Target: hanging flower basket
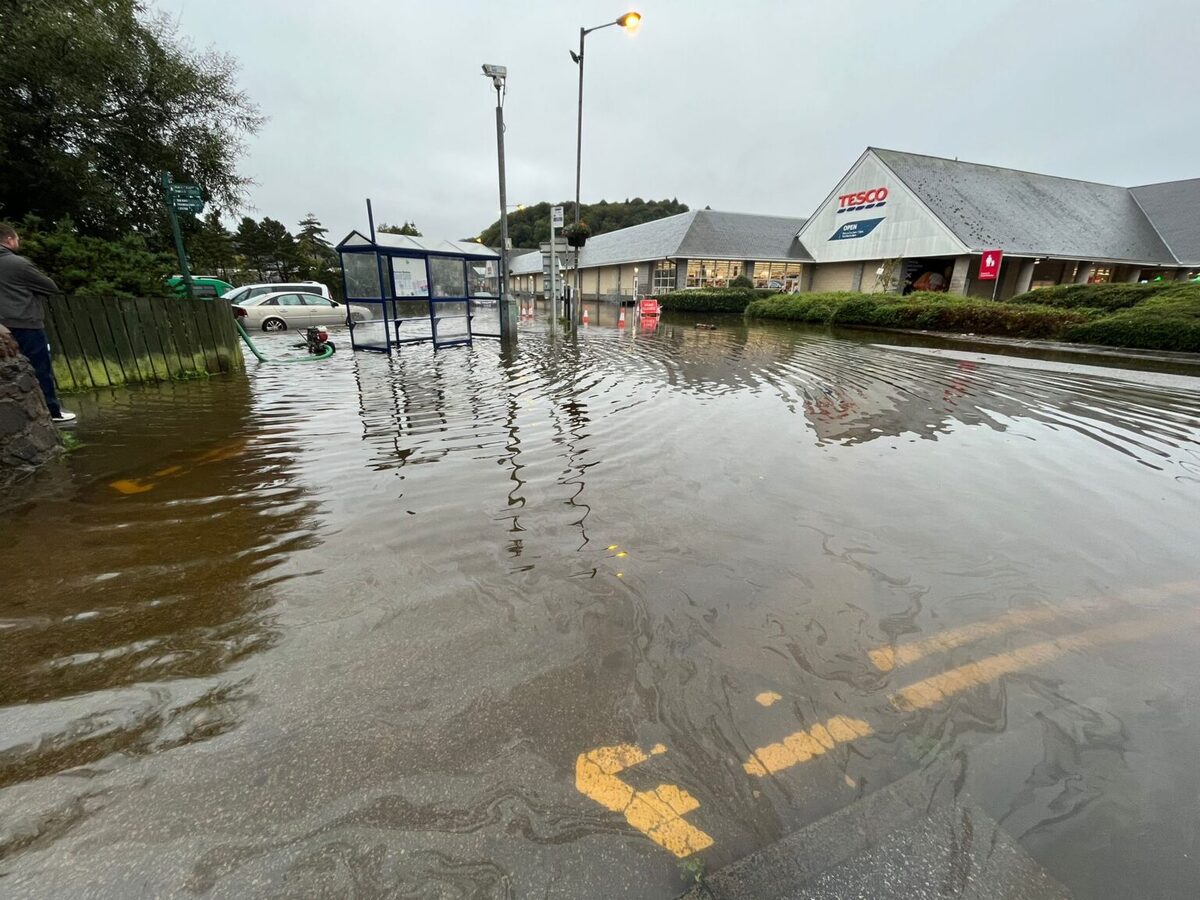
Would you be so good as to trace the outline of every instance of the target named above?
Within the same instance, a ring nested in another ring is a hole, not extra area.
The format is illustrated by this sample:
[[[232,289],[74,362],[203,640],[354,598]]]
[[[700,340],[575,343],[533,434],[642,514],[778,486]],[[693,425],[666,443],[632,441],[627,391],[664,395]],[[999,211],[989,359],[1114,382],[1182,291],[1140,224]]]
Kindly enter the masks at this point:
[[[584,222],[567,226],[562,232],[569,246],[579,248],[584,246],[588,238],[591,234],[591,228]]]

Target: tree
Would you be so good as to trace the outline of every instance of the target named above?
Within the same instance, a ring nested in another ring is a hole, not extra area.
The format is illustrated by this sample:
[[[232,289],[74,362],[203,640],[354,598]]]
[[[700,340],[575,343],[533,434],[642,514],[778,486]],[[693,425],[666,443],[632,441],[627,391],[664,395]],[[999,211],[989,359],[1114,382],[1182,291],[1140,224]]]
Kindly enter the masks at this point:
[[[235,62],[219,53],[195,50],[179,37],[171,19],[151,13],[143,0],[5,0],[0,6],[0,196],[6,219],[35,214],[51,222],[71,216],[82,233],[115,238],[132,230],[159,237],[164,226],[159,171],[199,184],[208,200],[227,210],[239,207],[249,182],[235,172],[244,136],[254,133],[263,121],[257,109],[237,87]]]
[[[201,219],[194,219],[184,226],[184,236],[192,270],[196,273],[211,273],[231,282],[234,268],[235,249],[233,236],[222,223],[219,211],[212,209]]]
[[[379,225],[376,230],[379,232],[418,237],[423,235],[417,228],[413,222],[405,222],[402,226],[397,226],[386,224]]]
[[[299,257],[305,267],[317,269],[326,267],[336,259],[330,243],[325,237],[328,231],[311,211],[298,224],[298,232],[296,236],[296,244]]]
[[[68,217],[47,228],[37,217],[28,216],[17,225],[22,241],[22,251],[51,276],[65,293],[89,296],[161,296],[166,293],[165,279],[176,272],[178,263],[173,253],[151,251],[142,235],[128,234],[114,241],[79,234]]]
[[[640,197],[622,202],[610,202],[602,200],[595,204],[581,206],[581,220],[588,222],[593,236],[688,211],[688,207],[676,200],[646,201]],[[546,201],[513,212],[508,218],[509,235],[514,247],[534,248],[549,240],[551,204]],[[481,233],[479,240],[488,246],[498,246],[500,241],[500,224],[498,219]],[[566,222],[572,222],[574,218],[574,202],[563,202]]]

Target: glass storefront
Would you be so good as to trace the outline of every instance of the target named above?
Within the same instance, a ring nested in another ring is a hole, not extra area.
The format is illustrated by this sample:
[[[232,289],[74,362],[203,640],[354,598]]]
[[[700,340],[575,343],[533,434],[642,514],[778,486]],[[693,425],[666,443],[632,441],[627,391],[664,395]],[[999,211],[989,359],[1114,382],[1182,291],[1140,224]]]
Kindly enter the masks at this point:
[[[655,294],[673,291],[676,286],[676,266],[674,260],[665,260],[654,263],[652,289]]]
[[[754,270],[754,283],[756,288],[791,292],[799,289],[802,270],[802,264],[798,262],[756,262]]]
[[[736,261],[713,260],[688,260],[686,287],[726,287],[731,280],[741,275],[743,263]]]

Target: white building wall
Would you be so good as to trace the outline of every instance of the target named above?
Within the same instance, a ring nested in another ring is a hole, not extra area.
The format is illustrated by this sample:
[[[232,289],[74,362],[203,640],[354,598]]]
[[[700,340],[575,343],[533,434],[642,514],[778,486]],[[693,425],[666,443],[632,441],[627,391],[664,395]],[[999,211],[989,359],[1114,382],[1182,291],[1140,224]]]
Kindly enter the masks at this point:
[[[851,291],[855,275],[861,264],[856,262],[821,264],[814,267],[810,291],[816,292]]]
[[[953,256],[966,253],[967,249],[908,189],[871,151],[867,151],[838,185],[800,232],[800,240],[818,263],[930,256]],[[842,199],[856,194],[857,200]]]

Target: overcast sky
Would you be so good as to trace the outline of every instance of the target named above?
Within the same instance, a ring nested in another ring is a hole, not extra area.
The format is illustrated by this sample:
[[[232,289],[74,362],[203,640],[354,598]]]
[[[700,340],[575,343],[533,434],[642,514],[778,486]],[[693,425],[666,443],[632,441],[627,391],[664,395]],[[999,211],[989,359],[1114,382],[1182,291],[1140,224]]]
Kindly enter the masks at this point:
[[[252,211],[294,224],[310,209],[322,219],[334,240],[366,222],[363,198],[372,197],[378,221],[414,220],[428,236],[457,238],[476,234],[499,216],[493,91],[479,68],[485,61],[509,67],[506,144],[509,204],[568,199],[574,195],[576,68],[569,58],[581,25],[596,26],[636,7],[645,17],[635,36],[614,27],[589,36],[587,45],[582,200],[675,197],[692,207],[808,217],[867,145],[872,145],[1125,185],[1200,176],[1200,21],[1193,0],[761,0],[648,0],[630,8],[621,0],[574,2],[355,0],[156,0],[198,46],[214,46],[240,60],[242,86],[270,119],[249,145],[241,170],[254,180]]]

